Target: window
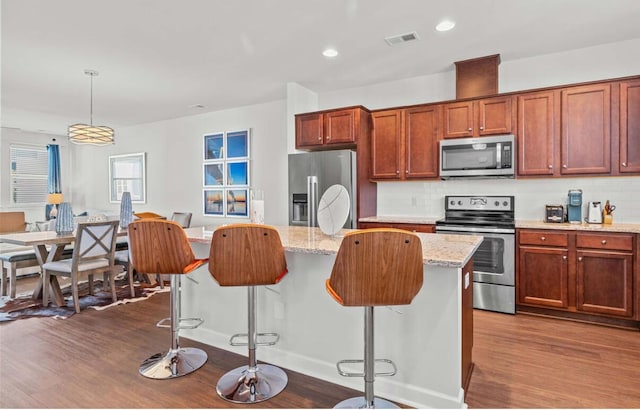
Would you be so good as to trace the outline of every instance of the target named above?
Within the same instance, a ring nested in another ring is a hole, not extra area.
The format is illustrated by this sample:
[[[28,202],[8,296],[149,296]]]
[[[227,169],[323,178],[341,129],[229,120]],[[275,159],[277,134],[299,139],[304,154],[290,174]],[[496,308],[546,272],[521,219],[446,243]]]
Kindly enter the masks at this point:
[[[17,205],[36,204],[45,204],[48,191],[48,154],[45,147],[35,147],[10,145],[10,159],[11,169],[10,176],[11,204]]]
[[[110,203],[119,203],[122,197],[122,193],[128,191],[131,195],[132,203],[146,203],[146,178],[145,153],[130,154],[109,156]]]
[[[248,197],[250,184],[250,174],[249,170],[250,156],[250,130],[242,130],[240,131],[212,133],[204,136],[204,160],[203,164],[204,206],[204,214],[214,216],[241,217],[248,217],[249,213]]]

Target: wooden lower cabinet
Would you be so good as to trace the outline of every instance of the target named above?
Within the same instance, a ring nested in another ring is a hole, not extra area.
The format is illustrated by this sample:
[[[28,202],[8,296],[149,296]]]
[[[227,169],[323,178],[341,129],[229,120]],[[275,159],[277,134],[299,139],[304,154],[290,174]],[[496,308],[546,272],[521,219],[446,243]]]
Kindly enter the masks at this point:
[[[563,231],[519,229],[518,234],[517,298],[518,310],[528,311],[530,307],[541,308],[541,313],[566,312],[558,315],[565,317],[577,314],[576,318],[606,323],[606,318],[634,321],[631,326],[640,327],[640,317],[636,299],[640,296],[640,292],[634,262],[636,258],[636,235],[620,233],[598,233],[578,231]]]
[[[631,253],[617,252],[607,252],[584,250],[577,250],[577,271],[576,282],[577,286],[576,295],[576,309],[582,312],[603,314],[628,318],[632,317],[633,311],[633,257]]]
[[[551,248],[520,246],[519,261],[520,267],[518,285],[519,295],[518,299],[520,303],[557,308],[568,308],[568,250],[561,248]]]

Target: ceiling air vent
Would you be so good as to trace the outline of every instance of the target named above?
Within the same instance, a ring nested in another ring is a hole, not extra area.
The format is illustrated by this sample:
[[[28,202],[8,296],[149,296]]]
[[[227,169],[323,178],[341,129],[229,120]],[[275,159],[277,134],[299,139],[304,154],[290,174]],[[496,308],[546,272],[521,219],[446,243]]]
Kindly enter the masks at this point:
[[[420,39],[419,38],[417,32],[412,32],[408,33],[387,37],[386,36],[385,41],[391,46],[401,43],[407,42]]]

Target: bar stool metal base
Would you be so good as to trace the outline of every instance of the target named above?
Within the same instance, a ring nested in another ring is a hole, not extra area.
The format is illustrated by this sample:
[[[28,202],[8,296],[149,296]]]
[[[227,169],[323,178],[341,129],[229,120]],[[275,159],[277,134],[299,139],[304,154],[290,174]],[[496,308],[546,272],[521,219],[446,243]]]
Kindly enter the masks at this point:
[[[140,374],[146,377],[154,379],[168,379],[186,375],[202,367],[207,360],[207,354],[202,350],[197,348],[187,347],[185,348],[172,349],[165,353],[158,353],[148,358],[140,365],[139,370]]]
[[[249,366],[242,366],[228,372],[219,379],[216,388],[218,395],[225,400],[235,403],[258,403],[269,399],[277,395],[284,389],[288,382],[288,378],[285,372],[278,367],[266,364],[260,364],[250,370]]]
[[[364,396],[360,397],[356,397],[345,400],[337,404],[334,408],[339,409],[352,409],[373,408],[392,409],[396,409],[401,408],[393,403],[384,399],[376,397],[374,399],[373,407],[367,405],[367,402]]]

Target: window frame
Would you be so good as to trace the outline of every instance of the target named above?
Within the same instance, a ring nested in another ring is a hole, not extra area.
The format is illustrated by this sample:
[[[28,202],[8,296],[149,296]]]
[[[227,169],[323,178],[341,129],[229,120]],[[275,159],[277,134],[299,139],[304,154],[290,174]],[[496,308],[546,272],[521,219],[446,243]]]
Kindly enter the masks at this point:
[[[122,195],[127,189],[122,190],[116,189],[116,182],[135,181],[140,181],[141,187],[141,192],[139,193],[134,192],[129,188],[131,195],[132,203],[146,203],[146,152],[142,152],[138,153],[113,155],[109,155],[109,203],[120,203]],[[139,164],[139,171],[136,176],[124,177],[120,177],[114,176],[114,169],[119,164],[129,163],[133,160]]]

